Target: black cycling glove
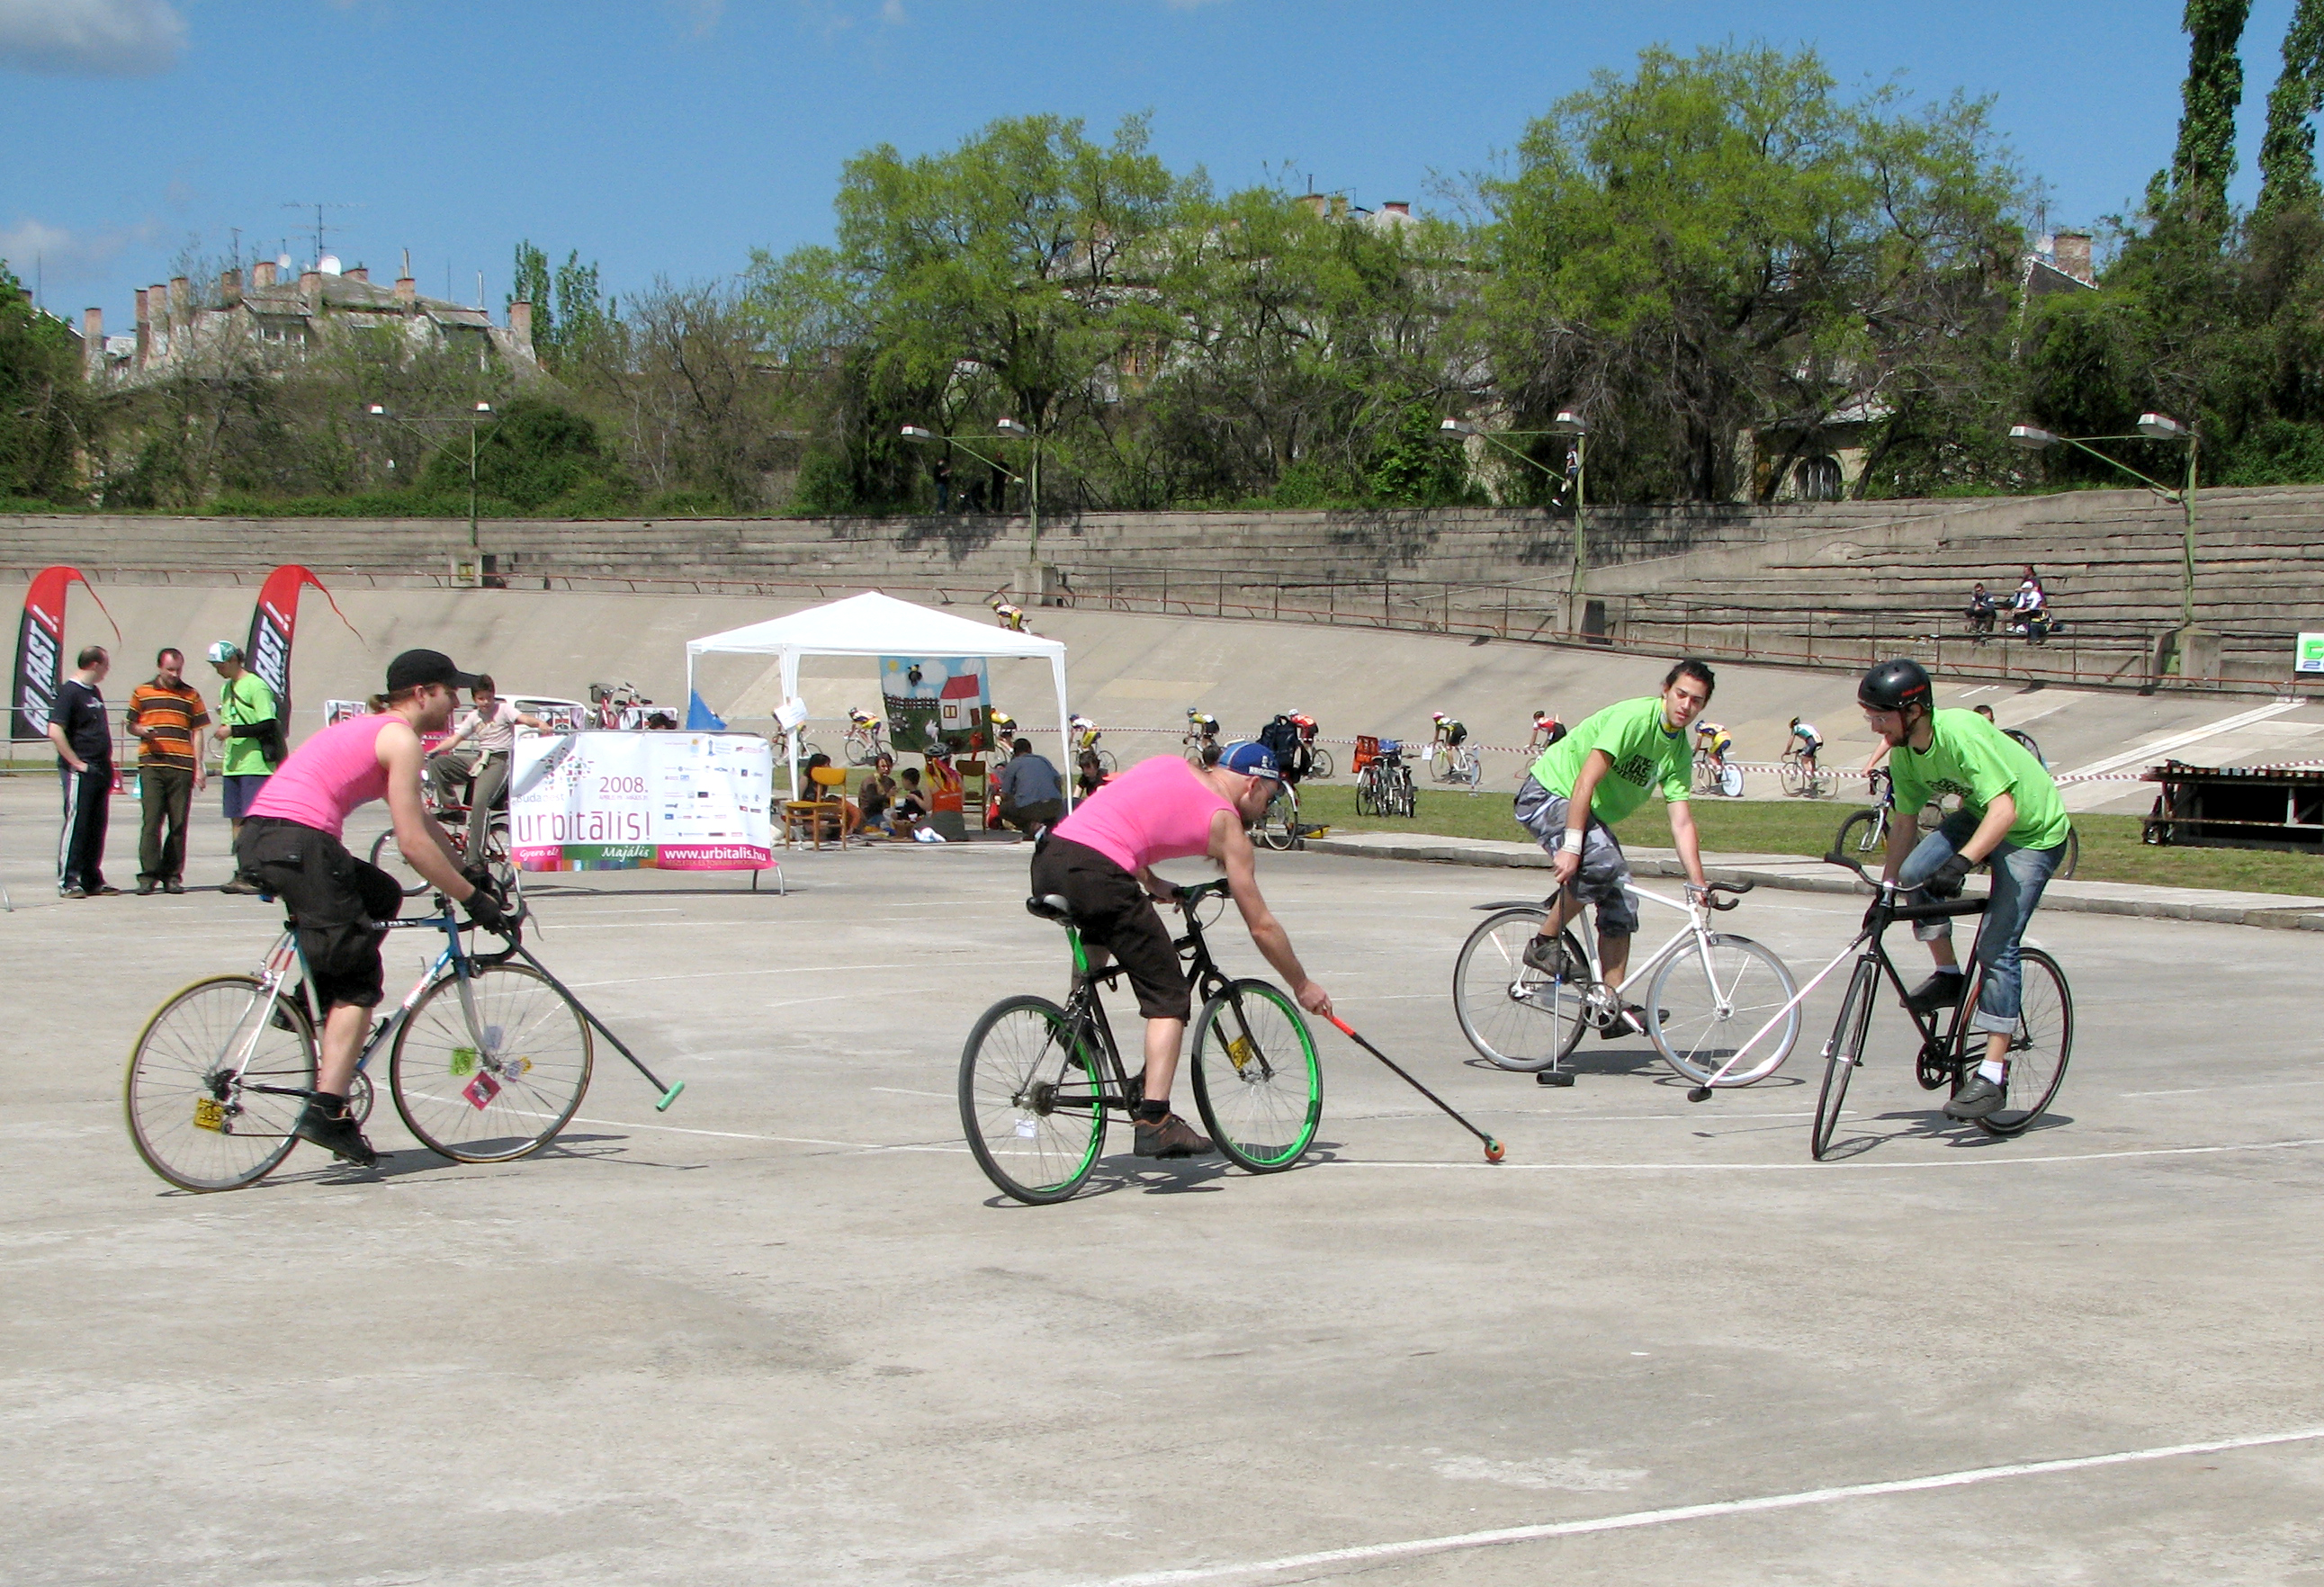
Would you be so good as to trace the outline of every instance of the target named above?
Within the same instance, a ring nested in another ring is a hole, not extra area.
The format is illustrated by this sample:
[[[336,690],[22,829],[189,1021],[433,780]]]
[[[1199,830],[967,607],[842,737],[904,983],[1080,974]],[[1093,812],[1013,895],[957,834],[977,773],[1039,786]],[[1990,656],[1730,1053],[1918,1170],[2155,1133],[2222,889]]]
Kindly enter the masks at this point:
[[[471,863],[462,867],[460,872],[463,878],[480,890],[498,890],[498,884],[489,869],[482,863]]]
[[[504,937],[511,935],[513,928],[502,900],[494,890],[488,886],[479,886],[464,905],[471,919],[477,927]]]
[[[1961,895],[1965,880],[1975,868],[1977,863],[1957,853],[1949,856],[1922,885],[1922,890],[1929,898],[1941,900],[1955,899]]]

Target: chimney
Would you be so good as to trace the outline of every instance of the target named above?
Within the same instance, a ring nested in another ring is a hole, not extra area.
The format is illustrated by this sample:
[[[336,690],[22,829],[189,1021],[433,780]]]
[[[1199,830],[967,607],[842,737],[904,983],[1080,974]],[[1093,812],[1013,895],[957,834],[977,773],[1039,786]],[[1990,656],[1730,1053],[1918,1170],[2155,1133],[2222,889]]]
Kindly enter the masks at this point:
[[[276,264],[271,261],[259,261],[253,263],[251,282],[253,289],[271,289],[276,285]]]
[[[218,293],[220,303],[228,308],[239,305],[242,298],[242,279],[240,270],[229,270],[222,272],[219,278]]]
[[[173,324],[188,321],[192,305],[189,280],[186,276],[172,277],[170,288],[171,314]]]
[[[1411,219],[1409,201],[1384,201],[1380,207],[1384,216],[1398,220],[1407,220]]]
[[[85,309],[82,332],[84,347],[84,366],[86,374],[92,376],[103,373],[106,368],[102,309],[97,306]]]
[[[146,296],[148,317],[156,337],[165,335],[170,326],[171,308],[167,283],[156,283],[147,289]]]
[[[407,274],[399,277],[394,283],[394,296],[398,304],[407,309],[416,306],[417,295],[415,279]]]
[[[1299,197],[1294,201],[1308,208],[1311,214],[1321,217],[1325,214],[1329,199],[1322,193],[1309,192]]]
[[[2054,235],[2054,258],[2057,270],[2085,284],[2095,285],[2095,274],[2092,258],[2092,238],[2088,233],[2061,231]]]
[[[310,270],[300,272],[299,280],[300,291],[309,313],[318,312],[322,305],[323,276],[319,271]]]
[[[150,354],[152,339],[148,292],[146,289],[137,289],[134,299],[135,361],[142,365]]]
[[[344,272],[346,278],[361,282],[368,283],[368,276],[367,266],[359,265]]]
[[[532,305],[526,300],[510,303],[508,327],[512,337],[516,345],[529,351],[533,347],[532,330]]]

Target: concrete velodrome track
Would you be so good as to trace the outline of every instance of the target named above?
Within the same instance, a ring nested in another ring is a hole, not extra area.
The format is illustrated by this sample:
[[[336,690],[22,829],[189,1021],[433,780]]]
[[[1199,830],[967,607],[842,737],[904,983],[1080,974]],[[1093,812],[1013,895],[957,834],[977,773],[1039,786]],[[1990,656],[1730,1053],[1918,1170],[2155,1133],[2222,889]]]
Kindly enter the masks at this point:
[[[6,1578],[23,1583],[715,1582],[2046,1583],[2324,1581],[2324,1323],[2316,1306],[2324,1147],[2312,941],[2303,933],[2061,915],[2035,921],[2078,995],[2074,1063],[2050,1127],[2006,1143],[1946,1126],[1912,1080],[1893,1010],[1850,1098],[1846,1161],[1807,1161],[1812,1050],[1760,1086],[1694,1107],[1643,1045],[1589,1043],[1579,1085],[1561,1092],[1465,1062],[1445,993],[1471,904],[1524,890],[1512,875],[1302,853],[1262,860],[1268,897],[1349,1019],[1509,1144],[1501,1167],[1368,1058],[1324,1031],[1325,1120],[1310,1164],[1273,1177],[1131,1158],[1123,1130],[1082,1198],[1044,1210],[999,1201],[961,1146],[953,1082],[964,1031],[993,998],[1064,985],[1059,935],[1022,912],[1023,851],[991,845],[795,855],[788,897],[734,891],[728,878],[583,877],[540,891],[540,953],[687,1092],[667,1115],[610,1053],[565,1140],[530,1160],[466,1168],[430,1157],[380,1108],[377,1173],[335,1169],[305,1147],[258,1188],[204,1198],[173,1194],[135,1159],[121,1127],[120,1066],[146,1013],[185,981],[255,962],[272,911],[206,890],[226,869],[212,794],[186,897],[55,901],[49,786],[0,783],[0,938],[15,989],[0,1020],[0,1479],[11,1498]],[[1761,891],[1729,920],[1808,970],[1840,946],[1858,911],[1847,899]],[[1222,957],[1249,973],[1259,959],[1230,927]],[[416,969],[408,946],[390,958],[392,992]]]

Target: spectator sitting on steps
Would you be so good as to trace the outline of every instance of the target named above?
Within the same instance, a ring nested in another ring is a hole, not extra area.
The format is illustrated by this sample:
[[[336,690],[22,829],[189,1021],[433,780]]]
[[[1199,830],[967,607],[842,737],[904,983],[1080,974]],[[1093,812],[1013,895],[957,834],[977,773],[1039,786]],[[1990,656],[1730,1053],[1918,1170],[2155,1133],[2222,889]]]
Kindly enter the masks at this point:
[[[1981,581],[1973,586],[1965,614],[1969,623],[1971,634],[1980,645],[1994,629],[1997,607],[1994,599]]]

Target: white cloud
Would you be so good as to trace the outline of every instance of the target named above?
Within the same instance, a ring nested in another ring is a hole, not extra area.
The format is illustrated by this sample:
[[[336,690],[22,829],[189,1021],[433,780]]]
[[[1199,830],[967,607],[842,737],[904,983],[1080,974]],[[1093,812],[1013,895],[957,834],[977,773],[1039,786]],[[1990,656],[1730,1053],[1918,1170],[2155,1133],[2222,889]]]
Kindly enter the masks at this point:
[[[185,42],[185,21],[166,0],[0,0],[0,65],[34,73],[78,76],[143,76],[165,71],[175,64]]]
[[[0,229],[0,256],[19,278],[30,283],[37,269],[50,284],[67,285],[99,276],[111,261],[132,245],[157,243],[161,229],[153,221],[94,233],[76,232],[30,218],[22,218]]]

